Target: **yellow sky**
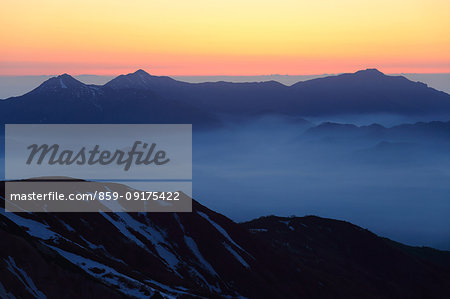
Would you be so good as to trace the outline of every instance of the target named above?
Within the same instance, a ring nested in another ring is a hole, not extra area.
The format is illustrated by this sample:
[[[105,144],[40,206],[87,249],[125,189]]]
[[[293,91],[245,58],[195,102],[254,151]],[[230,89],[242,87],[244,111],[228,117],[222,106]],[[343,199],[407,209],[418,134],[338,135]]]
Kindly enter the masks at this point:
[[[450,0],[444,0],[380,0],[376,1],[346,0],[281,0],[277,1],[255,0],[238,0],[142,1],[137,0],[79,1],[42,1],[0,0],[0,75],[39,74],[56,74],[66,72],[73,74],[117,74],[144,68],[154,74],[177,75],[228,75],[340,73],[370,67],[376,67],[385,72],[450,72]]]

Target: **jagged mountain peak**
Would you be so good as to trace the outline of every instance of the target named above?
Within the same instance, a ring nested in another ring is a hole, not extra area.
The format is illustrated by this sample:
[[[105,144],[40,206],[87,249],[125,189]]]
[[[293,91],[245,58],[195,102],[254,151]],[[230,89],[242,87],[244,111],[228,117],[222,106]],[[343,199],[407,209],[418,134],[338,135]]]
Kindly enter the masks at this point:
[[[49,79],[44,82],[37,88],[35,89],[38,91],[53,90],[68,89],[72,89],[87,88],[87,85],[79,81],[68,74],[64,72],[64,74],[53,77]]]
[[[66,73],[53,77],[49,79],[44,82],[39,86],[25,95],[25,96],[30,97],[35,97],[46,100],[53,99],[62,100],[65,102],[76,99],[77,100],[83,100],[95,98],[101,92],[98,86],[85,84]]]

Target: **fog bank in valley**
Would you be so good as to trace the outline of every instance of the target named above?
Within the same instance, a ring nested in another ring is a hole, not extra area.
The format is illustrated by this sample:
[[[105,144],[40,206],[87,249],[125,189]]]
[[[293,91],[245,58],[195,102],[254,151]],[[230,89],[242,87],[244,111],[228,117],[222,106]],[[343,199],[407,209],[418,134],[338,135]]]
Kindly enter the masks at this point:
[[[433,246],[446,249],[450,249],[450,175],[450,158],[448,154],[449,144],[445,139],[418,137],[413,128],[395,129],[387,132],[375,126],[359,130],[353,126],[345,127],[321,126],[311,129],[314,124],[292,118],[266,117],[255,120],[227,125],[219,130],[195,133],[193,143],[193,187],[194,197],[202,203],[238,221],[242,221],[268,214],[301,216],[311,214],[349,221],[382,235],[407,244]]]

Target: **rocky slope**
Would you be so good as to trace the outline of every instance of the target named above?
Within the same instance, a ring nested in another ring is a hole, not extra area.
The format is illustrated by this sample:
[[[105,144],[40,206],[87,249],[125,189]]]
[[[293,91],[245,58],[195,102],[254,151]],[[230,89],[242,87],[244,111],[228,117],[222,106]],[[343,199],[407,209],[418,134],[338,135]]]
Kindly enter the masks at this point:
[[[123,297],[136,298],[162,297],[171,298],[233,298],[237,297],[260,298],[344,298],[354,297],[377,298],[413,297],[422,298],[443,298],[450,294],[450,253],[430,249],[408,247],[379,237],[370,232],[345,222],[315,217],[290,218],[264,217],[246,223],[238,224],[194,201],[193,213],[11,213],[1,210],[0,227],[2,258],[0,262],[0,294],[2,298],[119,298]]]

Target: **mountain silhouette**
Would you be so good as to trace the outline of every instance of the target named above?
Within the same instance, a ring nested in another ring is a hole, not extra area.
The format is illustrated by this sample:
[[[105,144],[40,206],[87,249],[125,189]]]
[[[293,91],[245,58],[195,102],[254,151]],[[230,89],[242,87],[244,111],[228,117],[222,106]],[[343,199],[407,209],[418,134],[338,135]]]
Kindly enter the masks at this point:
[[[84,89],[88,88],[86,85],[67,74],[62,74],[62,75],[55,77],[51,78],[43,83],[39,87],[35,89],[35,92],[40,92],[57,91],[63,89]]]
[[[178,83],[177,81],[169,77],[161,76],[153,76],[141,69],[140,69],[135,72],[130,74],[125,75],[121,75],[113,79],[104,85],[105,87],[115,89],[132,89],[151,90],[156,88],[159,86],[165,86]]]
[[[190,123],[200,126],[215,126],[217,120],[210,114],[185,102],[171,101],[166,101],[157,96],[153,91],[142,88],[134,88],[114,89],[108,86],[87,85],[66,74],[47,80],[35,89],[20,97],[15,97],[0,101],[0,115],[4,123],[183,123]],[[133,76],[133,82],[139,86],[143,82],[138,79],[140,72],[136,72]]]
[[[446,122],[438,121],[433,121],[431,122],[419,122],[412,124],[404,124],[391,127],[385,127],[378,124],[374,124],[366,126],[358,126],[351,124],[344,124],[328,122],[325,122],[319,125],[308,129],[305,133],[306,136],[311,137],[325,139],[334,138],[345,142],[349,139],[366,139],[381,138],[393,140],[414,141],[437,141],[449,143],[450,131],[450,121]]]
[[[253,115],[274,113],[303,116],[324,116],[346,114],[362,114],[385,113],[404,115],[425,115],[429,114],[450,115],[450,95],[440,91],[435,90],[420,82],[413,82],[401,76],[388,76],[375,69],[368,69],[351,73],[310,80],[297,83],[292,86],[286,86],[274,81],[245,83],[211,82],[193,84],[177,81],[167,77],[152,76],[141,70],[132,74],[120,76],[105,85],[117,89],[126,88],[149,89],[162,98],[183,101],[215,113],[226,113],[242,115]]]
[[[196,83],[186,83],[162,76],[153,76],[142,70],[129,74],[119,76],[102,86],[85,84],[66,74],[49,79],[38,87],[25,95],[0,101],[0,115],[5,123],[167,123],[192,123],[197,126],[216,126],[220,123],[217,119],[225,115],[248,117],[272,114],[301,117],[316,116],[380,114],[385,113],[406,116],[429,116],[450,117],[450,95],[428,87],[424,83],[413,82],[401,76],[387,76],[375,69],[369,69],[354,73],[309,80],[289,86],[273,81],[244,83],[216,82]]]
[[[406,169],[429,167],[443,167],[448,159],[448,153],[450,149],[450,122],[434,121],[430,122],[420,122],[412,124],[404,124],[391,127],[386,127],[376,124],[365,126],[358,126],[351,124],[343,124],[326,122],[307,130],[299,137],[308,143],[321,145],[328,148],[338,148],[347,150],[347,156],[339,158],[347,165],[355,164],[359,166],[368,165],[390,167],[397,169]]]
[[[448,114],[450,96],[443,92],[433,89],[422,83],[411,81],[402,76],[387,76],[375,69],[369,69],[350,74],[344,74],[332,77],[320,78],[294,84],[292,88],[299,98],[303,99],[302,105],[314,115],[332,114],[390,113],[404,115]]]

